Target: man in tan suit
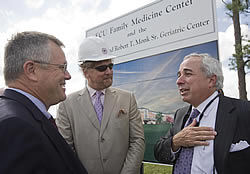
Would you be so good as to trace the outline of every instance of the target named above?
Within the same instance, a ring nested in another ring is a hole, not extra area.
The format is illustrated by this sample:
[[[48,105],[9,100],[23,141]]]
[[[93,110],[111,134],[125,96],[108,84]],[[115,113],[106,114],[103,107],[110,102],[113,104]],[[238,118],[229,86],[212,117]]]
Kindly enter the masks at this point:
[[[110,55],[107,45],[101,38],[93,37],[89,37],[84,40],[80,46],[79,51],[79,58],[80,66],[87,81],[87,85],[84,89],[70,94],[64,102],[59,105],[57,116],[57,124],[60,132],[71,147],[75,150],[81,161],[87,169],[89,174],[139,174],[141,163],[143,159],[145,147],[143,126],[139,111],[133,94],[129,92],[111,87],[113,79],[113,66],[112,59],[116,57]]]
[[[4,88],[0,88],[0,95],[3,94],[4,90]]]

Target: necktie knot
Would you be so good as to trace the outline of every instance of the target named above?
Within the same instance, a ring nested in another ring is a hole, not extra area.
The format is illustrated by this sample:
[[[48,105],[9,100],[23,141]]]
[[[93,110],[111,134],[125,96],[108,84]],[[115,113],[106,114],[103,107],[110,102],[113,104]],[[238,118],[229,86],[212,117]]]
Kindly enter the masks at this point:
[[[193,121],[200,113],[197,109],[193,109],[191,113],[190,117],[186,126],[187,126],[193,122]]]
[[[96,97],[97,99],[100,98],[103,93],[101,92],[103,91],[96,91],[95,95],[96,93]]]
[[[196,109],[193,109],[191,114],[190,118],[194,118],[193,119],[197,117],[198,116],[200,112]]]

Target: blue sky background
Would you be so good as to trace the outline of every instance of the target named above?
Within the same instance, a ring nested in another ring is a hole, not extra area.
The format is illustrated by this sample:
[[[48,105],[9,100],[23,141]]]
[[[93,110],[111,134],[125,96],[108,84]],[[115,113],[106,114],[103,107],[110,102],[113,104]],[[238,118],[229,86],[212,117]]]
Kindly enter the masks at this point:
[[[169,52],[143,58],[124,63],[119,64],[114,67],[114,82],[113,86],[117,87],[131,91],[135,94],[139,108],[146,108],[152,111],[158,112],[169,113],[173,114],[179,108],[185,105],[181,100],[176,84],[177,76],[177,72],[179,68],[180,63],[183,61],[183,57],[189,54],[194,52],[199,53],[208,53],[215,58],[218,58],[217,43],[216,41],[211,42]]]
[[[0,32],[0,88],[5,86],[2,73],[3,63],[4,46],[13,33],[20,32],[27,30],[35,30],[48,33],[54,35],[64,42],[66,46],[64,50],[69,64],[69,71],[72,75],[72,79],[66,83],[66,92],[67,94],[80,89],[85,85],[83,76],[76,64],[78,47],[81,41],[85,36],[86,30],[118,17],[138,8],[155,1],[153,0],[88,0],[54,0],[50,1],[40,0],[0,0],[0,19],[1,23]],[[225,13],[225,8],[221,1],[222,0],[215,0],[217,8],[217,16],[219,43],[219,55],[223,65],[223,70],[225,78],[224,87],[225,94],[232,97],[238,98],[237,73],[229,70],[228,61],[233,52],[234,39],[232,21]],[[247,36],[249,40],[250,31],[248,26],[249,21],[246,17],[241,19],[241,24],[245,24],[242,28],[242,34]],[[247,82],[248,98],[250,98],[250,75],[248,74],[246,78]],[[55,107],[51,107],[51,112],[55,112]]]

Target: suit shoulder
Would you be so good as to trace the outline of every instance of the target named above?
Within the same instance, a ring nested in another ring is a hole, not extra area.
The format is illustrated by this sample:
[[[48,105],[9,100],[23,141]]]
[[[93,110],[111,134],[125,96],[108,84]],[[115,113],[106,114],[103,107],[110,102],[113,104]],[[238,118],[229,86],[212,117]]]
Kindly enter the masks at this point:
[[[184,106],[182,107],[177,109],[176,112],[187,113],[190,107],[191,106]]]
[[[85,89],[81,89],[81,90],[76,91],[69,94],[67,96],[65,101],[73,100],[82,95],[86,90]]]
[[[225,96],[223,96],[222,95],[221,100],[226,103],[231,103],[235,106],[240,106],[238,105],[245,106],[250,106],[250,101],[247,101],[239,99],[229,97]]]
[[[112,91],[110,92],[114,92],[114,91],[121,94],[127,94],[129,95],[134,94],[130,91],[118,88],[112,87],[108,88]]]
[[[3,119],[11,117],[21,117],[21,115],[25,115],[29,114],[29,111],[24,107],[23,106],[23,105],[18,102],[14,100],[8,99],[1,99],[0,104],[0,119]]]

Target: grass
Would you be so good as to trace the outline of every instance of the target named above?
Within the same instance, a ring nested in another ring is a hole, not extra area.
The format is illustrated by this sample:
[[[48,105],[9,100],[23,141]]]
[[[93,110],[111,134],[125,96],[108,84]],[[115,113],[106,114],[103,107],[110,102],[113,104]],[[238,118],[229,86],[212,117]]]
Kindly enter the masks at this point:
[[[150,163],[144,163],[144,174],[172,174],[172,166],[168,165],[162,165]]]

